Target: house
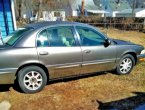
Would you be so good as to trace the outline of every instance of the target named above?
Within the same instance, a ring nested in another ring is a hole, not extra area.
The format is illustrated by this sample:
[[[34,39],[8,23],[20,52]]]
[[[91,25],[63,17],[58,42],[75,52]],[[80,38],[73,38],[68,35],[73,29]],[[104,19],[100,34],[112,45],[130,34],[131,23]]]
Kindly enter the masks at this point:
[[[119,17],[132,17],[133,16],[139,18],[145,18],[145,9],[143,8],[138,8],[134,9],[134,14],[132,9],[128,9],[122,10],[119,14],[118,12],[116,16]]]
[[[42,2],[39,8],[41,10],[38,10],[38,6],[34,8],[32,8],[28,5],[30,4],[25,5],[21,5],[23,6],[22,9],[23,9],[21,13],[22,13],[22,17],[26,19],[30,19],[30,21],[33,21],[38,20],[38,18],[39,17],[39,20],[42,21],[55,21],[59,20],[64,21],[66,17],[66,9],[67,11],[66,7],[68,7],[63,5],[68,3],[61,4],[62,2],[55,0],[56,1],[46,2]],[[31,5],[34,2],[30,2]],[[39,12],[39,16],[38,16],[38,12]]]
[[[98,15],[102,17],[105,15],[103,14],[108,12],[106,10],[105,12],[101,5],[100,6],[96,5],[96,1],[94,0],[84,0],[84,6],[85,16],[92,15]],[[73,0],[70,4],[70,11],[68,15],[71,16],[77,16],[81,15],[82,0]]]
[[[69,2],[69,4],[65,5],[66,6],[60,8],[58,7],[51,9],[47,10],[43,9],[43,11],[42,11],[40,20],[45,21],[51,21],[62,20],[64,21],[67,15],[68,16],[80,16],[81,14],[82,4],[82,0],[75,0],[71,1],[71,0]],[[103,11],[105,10],[100,6],[97,6],[94,2],[94,0],[84,0],[84,12],[85,16],[93,15],[97,15],[103,17],[104,17],[104,14],[108,12],[107,11]],[[37,18],[37,15],[36,16]]]
[[[0,30],[2,33],[1,32],[2,37],[4,37],[13,32],[16,28],[16,21],[15,16],[14,5],[14,1],[12,0],[0,0]]]

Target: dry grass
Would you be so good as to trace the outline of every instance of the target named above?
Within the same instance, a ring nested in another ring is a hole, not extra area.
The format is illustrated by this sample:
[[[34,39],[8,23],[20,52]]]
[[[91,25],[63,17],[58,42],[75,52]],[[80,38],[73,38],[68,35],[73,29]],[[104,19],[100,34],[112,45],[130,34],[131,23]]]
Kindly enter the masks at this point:
[[[44,90],[39,93],[35,94],[24,94],[14,90],[11,86],[9,90],[10,91],[2,92],[0,94],[0,101],[7,100],[12,104],[11,110],[16,110],[68,110],[97,110],[98,108],[103,110],[106,109],[108,110],[113,107],[122,110],[130,109],[134,109],[139,106],[143,104],[145,104],[145,71],[144,66],[145,68],[145,63],[143,63],[136,66],[131,74],[123,76],[116,75],[111,73],[106,73],[98,75],[93,75],[88,77],[70,80],[71,81],[62,81],[48,85]],[[122,39],[134,42],[145,46],[145,35],[144,33],[134,32],[127,32],[116,30],[111,29],[107,32],[109,36],[115,38]]]
[[[125,40],[133,42],[137,44],[144,45],[145,47],[145,33],[134,31],[126,31],[114,29],[108,29],[107,31],[107,35],[111,38]]]

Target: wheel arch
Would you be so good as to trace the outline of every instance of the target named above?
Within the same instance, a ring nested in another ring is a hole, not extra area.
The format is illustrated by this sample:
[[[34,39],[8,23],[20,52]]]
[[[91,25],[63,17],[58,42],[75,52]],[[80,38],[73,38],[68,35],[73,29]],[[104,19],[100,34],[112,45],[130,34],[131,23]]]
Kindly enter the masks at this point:
[[[48,81],[49,79],[49,72],[47,68],[42,64],[38,63],[28,63],[30,64],[25,64],[20,66],[16,72],[15,76],[17,77],[19,71],[23,68],[29,66],[37,66],[41,68],[45,71],[47,78]]]
[[[137,54],[134,52],[128,52],[123,55],[123,56],[128,54],[133,56],[135,60],[135,66],[137,62]]]

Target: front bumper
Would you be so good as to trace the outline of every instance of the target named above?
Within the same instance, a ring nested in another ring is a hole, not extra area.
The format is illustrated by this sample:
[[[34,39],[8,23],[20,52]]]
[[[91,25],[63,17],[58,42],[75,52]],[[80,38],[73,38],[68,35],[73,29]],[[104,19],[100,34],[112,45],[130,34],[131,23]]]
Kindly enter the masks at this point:
[[[140,62],[144,62],[145,60],[145,54],[141,54],[137,56],[137,62],[139,63]]]

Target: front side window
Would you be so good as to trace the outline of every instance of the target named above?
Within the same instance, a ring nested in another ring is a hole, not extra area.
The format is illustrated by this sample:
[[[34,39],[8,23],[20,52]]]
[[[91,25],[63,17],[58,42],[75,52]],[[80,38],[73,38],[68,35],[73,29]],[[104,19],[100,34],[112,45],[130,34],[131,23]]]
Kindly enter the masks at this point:
[[[45,47],[49,46],[54,47],[69,47],[76,46],[76,45],[72,29],[70,28],[72,27],[64,27],[60,26],[62,27],[49,28],[42,31],[40,33],[37,39],[37,46],[40,47]]]
[[[96,46],[103,45],[105,40],[105,38],[101,35],[95,31],[89,28],[81,27],[76,27],[79,35],[80,37],[82,47],[83,46]]]

